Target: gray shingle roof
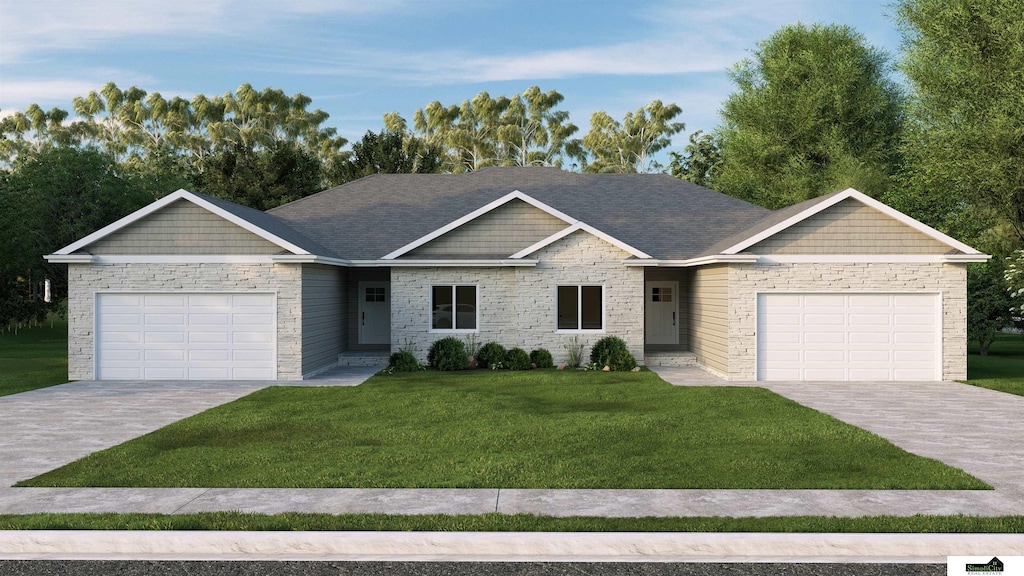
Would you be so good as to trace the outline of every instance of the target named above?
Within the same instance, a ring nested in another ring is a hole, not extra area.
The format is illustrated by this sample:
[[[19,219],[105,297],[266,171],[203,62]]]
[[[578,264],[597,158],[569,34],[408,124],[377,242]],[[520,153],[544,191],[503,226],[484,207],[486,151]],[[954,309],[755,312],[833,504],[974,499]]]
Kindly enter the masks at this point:
[[[744,240],[762,232],[812,207],[828,200],[844,191],[839,191],[810,199],[772,212],[768,212],[766,216],[736,233],[722,239],[710,246],[697,256],[705,256],[716,255]]]
[[[333,256],[330,250],[293,229],[289,223],[268,213],[200,193],[192,192],[191,193],[236,216],[245,220],[280,238],[313,254],[323,256]]]
[[[745,230],[772,213],[766,209],[667,175],[623,174],[578,174],[554,168],[525,168],[489,168],[468,174],[394,174],[369,176],[270,210],[267,215],[277,222],[329,250],[325,255],[355,260],[379,258],[511,192],[517,190],[659,259],[684,259],[697,256],[722,239]]]

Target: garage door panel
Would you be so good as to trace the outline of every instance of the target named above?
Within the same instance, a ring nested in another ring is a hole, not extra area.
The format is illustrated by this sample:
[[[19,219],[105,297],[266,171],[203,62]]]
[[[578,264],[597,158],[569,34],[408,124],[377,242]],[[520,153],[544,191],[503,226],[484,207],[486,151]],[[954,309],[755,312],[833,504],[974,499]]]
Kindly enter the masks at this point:
[[[233,321],[235,325],[250,326],[265,326],[273,323],[273,317],[268,314],[233,314]]]
[[[759,379],[850,380],[890,380],[895,379],[933,380],[939,377],[938,294],[843,293],[839,294],[759,294],[757,321],[757,370]]]
[[[850,344],[890,344],[893,340],[891,332],[856,332],[852,331],[848,333],[847,337]]]
[[[98,379],[276,379],[276,301],[273,294],[255,294],[202,293],[198,294],[100,294],[97,299],[96,370]]]
[[[228,326],[231,322],[231,316],[226,313],[213,314],[209,313],[190,313],[188,317],[189,324],[193,326],[203,326],[207,325],[216,326]]]

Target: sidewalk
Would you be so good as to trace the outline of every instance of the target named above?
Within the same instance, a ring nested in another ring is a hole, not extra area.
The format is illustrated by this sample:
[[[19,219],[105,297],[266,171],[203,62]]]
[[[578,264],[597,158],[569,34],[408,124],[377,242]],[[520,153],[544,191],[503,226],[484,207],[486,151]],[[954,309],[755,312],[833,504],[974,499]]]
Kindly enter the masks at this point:
[[[1011,490],[550,490],[533,489],[247,489],[225,488],[4,488],[0,490],[0,514],[65,513],[144,513],[177,514],[232,511],[266,514],[290,512],[336,514],[371,513],[400,515],[445,514],[526,513],[553,516],[639,517],[706,516],[748,517],[781,516],[822,516],[855,517],[869,515],[911,516],[916,514],[989,516],[1024,515],[1024,494]]]

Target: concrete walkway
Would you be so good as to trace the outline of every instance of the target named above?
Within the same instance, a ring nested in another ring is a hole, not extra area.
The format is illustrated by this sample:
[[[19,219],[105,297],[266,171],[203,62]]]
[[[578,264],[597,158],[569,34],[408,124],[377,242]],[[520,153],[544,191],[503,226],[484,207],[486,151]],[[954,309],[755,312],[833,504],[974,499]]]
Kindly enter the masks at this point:
[[[428,514],[534,513],[556,516],[752,516],[819,515],[852,517],[870,515],[959,514],[988,516],[1024,514],[1024,442],[1019,442],[1024,414],[1024,398],[953,383],[804,383],[767,383],[769,389],[855,425],[871,430],[908,450],[961,468],[998,488],[994,491],[864,490],[538,490],[504,489],[455,490],[429,489],[35,488],[0,488],[0,515],[45,512],[127,512],[182,513],[236,511],[273,514],[282,512]],[[0,417],[6,432],[0,439],[0,484],[5,485],[42,473],[99,449],[130,439],[202,410],[274,383],[108,383],[84,382],[0,398]],[[765,383],[726,383],[695,368],[656,369],[659,374],[676,385],[759,385]],[[364,375],[342,371],[302,385],[352,385],[371,375],[373,368]]]

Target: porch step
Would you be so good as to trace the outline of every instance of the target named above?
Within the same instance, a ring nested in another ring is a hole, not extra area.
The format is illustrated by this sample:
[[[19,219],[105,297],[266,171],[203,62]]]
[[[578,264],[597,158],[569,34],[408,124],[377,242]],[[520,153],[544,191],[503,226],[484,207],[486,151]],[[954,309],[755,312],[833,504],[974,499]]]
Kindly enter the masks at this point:
[[[691,352],[675,351],[660,351],[656,352],[646,352],[644,355],[644,364],[647,366],[671,366],[675,367],[696,366],[697,362],[695,353]]]
[[[383,367],[387,365],[390,354],[388,351],[348,351],[340,353],[338,359],[338,366],[365,367]]]

